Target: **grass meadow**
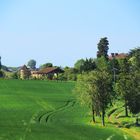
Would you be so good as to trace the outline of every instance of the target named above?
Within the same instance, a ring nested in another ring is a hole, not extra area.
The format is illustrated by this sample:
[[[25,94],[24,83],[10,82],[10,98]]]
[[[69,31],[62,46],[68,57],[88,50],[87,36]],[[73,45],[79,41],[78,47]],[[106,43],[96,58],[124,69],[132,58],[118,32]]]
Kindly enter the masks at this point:
[[[90,123],[91,117],[88,108],[82,106],[77,102],[75,97],[72,93],[74,86],[74,82],[64,82],[29,80],[0,80],[0,140],[135,140],[129,134],[116,127],[109,125],[105,127],[98,125],[94,125]]]

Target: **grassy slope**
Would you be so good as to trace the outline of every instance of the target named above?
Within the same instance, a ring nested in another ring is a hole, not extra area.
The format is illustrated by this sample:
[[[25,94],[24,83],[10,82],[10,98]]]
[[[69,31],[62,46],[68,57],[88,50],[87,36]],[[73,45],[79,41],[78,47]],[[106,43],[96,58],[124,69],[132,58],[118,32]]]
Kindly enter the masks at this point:
[[[127,139],[128,140],[133,140],[128,135],[118,129],[119,128],[111,127],[103,128],[99,126],[88,125],[90,118],[86,108],[81,107],[76,102],[74,97],[71,93],[72,88],[75,87],[73,83],[54,82],[40,81],[29,81],[7,80],[0,80],[0,140],[91,140],[123,140]]]
[[[113,125],[118,127],[122,129],[120,130],[122,130],[127,133],[133,135],[133,136],[136,140],[140,140],[140,127],[135,125],[136,117],[129,113],[129,117],[125,117],[125,113],[124,109],[125,111],[122,101],[119,101],[115,103],[114,106],[115,107],[113,107],[109,110],[108,111],[109,119],[107,120],[108,122],[113,124]]]

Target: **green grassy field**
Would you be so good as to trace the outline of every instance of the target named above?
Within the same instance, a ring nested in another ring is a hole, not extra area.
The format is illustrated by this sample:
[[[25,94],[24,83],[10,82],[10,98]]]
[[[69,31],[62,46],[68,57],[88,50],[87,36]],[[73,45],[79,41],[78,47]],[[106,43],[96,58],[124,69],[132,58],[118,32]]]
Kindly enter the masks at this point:
[[[0,80],[0,140],[133,140],[133,138],[126,133],[120,129],[109,125],[105,127],[102,127],[98,125],[93,125],[89,123],[91,118],[88,109],[83,107],[78,104],[72,92],[73,86],[74,88],[74,83],[66,82],[30,81],[10,80]]]

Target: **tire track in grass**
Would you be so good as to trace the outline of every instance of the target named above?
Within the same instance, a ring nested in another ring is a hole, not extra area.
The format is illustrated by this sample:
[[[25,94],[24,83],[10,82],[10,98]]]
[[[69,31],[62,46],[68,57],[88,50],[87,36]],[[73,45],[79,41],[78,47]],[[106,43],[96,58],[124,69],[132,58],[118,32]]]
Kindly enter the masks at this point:
[[[36,119],[38,115],[40,112],[40,110],[38,111],[32,115],[26,128],[24,134],[20,139],[21,140],[26,140],[26,138],[27,134],[31,132],[32,130],[31,129],[31,125],[34,123],[36,123]],[[34,101],[35,99],[36,103],[37,104],[46,110],[47,110],[48,105],[45,101],[44,103],[44,100],[40,99],[42,98],[39,98],[36,100],[37,99],[31,96],[29,96],[29,100],[30,99]],[[49,106],[50,107],[52,108],[53,107]]]
[[[31,131],[31,125],[34,123],[36,123],[35,118],[37,116],[38,112],[37,112],[35,113],[34,113],[29,121],[29,122],[25,130],[24,135],[19,139],[21,140],[25,140],[28,132],[29,134]]]
[[[46,114],[45,114],[44,118],[44,122],[47,123],[48,123],[48,122],[50,118],[51,117],[55,115],[55,114],[68,108],[72,106],[74,106],[75,102],[76,101],[70,100],[68,100],[65,105],[58,107],[56,110],[52,111],[50,112],[52,113]]]
[[[49,119],[57,113],[61,111],[63,111],[70,107],[73,107],[75,103],[75,101],[67,101],[66,105],[65,105],[62,107],[57,108],[56,111],[55,111],[48,115],[46,119],[46,124],[49,120]]]
[[[65,105],[63,105],[59,107],[54,110],[49,111],[41,115],[38,119],[39,122],[45,124],[43,123],[48,123],[48,122],[52,116],[53,116],[57,113],[67,109],[67,108],[72,107],[75,105],[76,101],[74,100],[68,100]]]
[[[54,111],[49,111],[47,112],[42,114],[38,119],[39,122],[41,122],[42,117],[49,113],[53,112]]]
[[[57,113],[66,109],[70,107],[73,107],[76,102],[75,100],[69,100],[64,104],[66,105],[63,105],[55,109],[53,108],[54,109],[49,111],[45,113],[44,113],[40,116],[39,116],[38,120],[41,124],[43,121],[43,124],[48,122],[51,116],[55,115]],[[40,111],[39,111],[35,113],[34,113],[29,121],[29,122],[26,128],[25,129],[24,135],[21,137],[20,136],[20,140],[26,140],[27,134],[31,132],[32,130],[31,131],[31,126],[34,122],[35,123],[37,122],[35,121]],[[40,101],[37,101],[37,105],[38,104],[44,108],[46,111],[47,107],[45,106],[44,105],[44,104],[38,102],[41,101],[42,103],[42,100],[38,100]]]

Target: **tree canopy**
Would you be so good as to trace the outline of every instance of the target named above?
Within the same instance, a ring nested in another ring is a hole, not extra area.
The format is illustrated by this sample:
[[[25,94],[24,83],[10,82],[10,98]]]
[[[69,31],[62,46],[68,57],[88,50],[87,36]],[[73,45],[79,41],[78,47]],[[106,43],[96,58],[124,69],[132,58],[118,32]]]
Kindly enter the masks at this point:
[[[94,59],[90,58],[88,59],[86,58],[85,60],[83,59],[78,60],[75,64],[74,67],[76,69],[80,72],[79,73],[85,72],[89,72],[95,69],[96,68],[96,64]]]
[[[43,69],[49,67],[53,67],[53,64],[51,63],[46,63],[42,65],[41,64],[40,69]]]
[[[30,59],[32,60],[29,60],[27,65],[31,68],[29,69],[34,69],[32,70],[36,69],[36,61],[34,59]]]
[[[78,77],[77,86],[76,84],[75,90],[78,95],[77,96],[79,100],[83,103],[89,104],[92,110],[93,120],[95,123],[95,113],[99,115],[100,113],[102,117],[102,124],[104,127],[105,123],[104,119],[106,111],[106,110],[109,104],[110,102],[111,104],[111,99],[112,93],[111,95],[112,90],[111,81],[112,83],[110,75],[105,71],[91,71],[93,72],[83,74]]]

